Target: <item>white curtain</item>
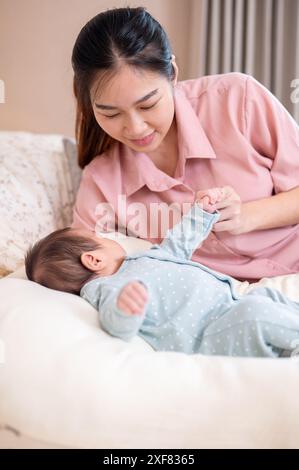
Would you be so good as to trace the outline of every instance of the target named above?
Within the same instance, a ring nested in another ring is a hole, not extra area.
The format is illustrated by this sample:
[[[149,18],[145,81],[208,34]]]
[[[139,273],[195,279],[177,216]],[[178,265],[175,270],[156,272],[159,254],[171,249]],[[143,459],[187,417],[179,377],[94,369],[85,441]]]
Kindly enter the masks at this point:
[[[262,83],[277,97],[299,123],[299,95],[294,99],[295,86],[299,87],[299,0],[191,0],[191,33],[189,63],[189,77],[194,78],[199,76],[237,71],[249,74],[253,76]]]

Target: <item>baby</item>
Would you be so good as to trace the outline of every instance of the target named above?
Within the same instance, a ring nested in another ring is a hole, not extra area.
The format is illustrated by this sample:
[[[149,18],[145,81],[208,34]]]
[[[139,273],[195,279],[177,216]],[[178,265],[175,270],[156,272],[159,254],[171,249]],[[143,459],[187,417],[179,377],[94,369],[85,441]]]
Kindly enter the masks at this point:
[[[165,238],[160,245],[156,244],[147,250],[128,255],[120,243],[105,237],[99,237],[87,230],[67,228],[55,231],[35,244],[26,254],[25,265],[28,278],[47,287],[80,295],[98,310],[102,328],[112,335],[128,341],[137,333],[156,350],[219,355],[277,357],[290,355],[299,343],[299,304],[292,301],[274,289],[258,288],[243,296],[236,294],[232,278],[191,260],[193,252],[208,236],[214,224],[219,218],[219,213],[210,211],[213,205],[225,196],[220,187],[204,193],[200,191],[200,198],[172,229],[168,230]]]

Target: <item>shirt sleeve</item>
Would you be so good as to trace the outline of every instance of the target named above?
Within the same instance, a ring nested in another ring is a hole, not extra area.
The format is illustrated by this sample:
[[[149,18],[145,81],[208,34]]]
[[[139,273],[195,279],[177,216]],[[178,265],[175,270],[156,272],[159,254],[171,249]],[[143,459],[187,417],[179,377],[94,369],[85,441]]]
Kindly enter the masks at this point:
[[[108,203],[100,189],[93,179],[90,172],[87,167],[83,172],[73,211],[73,215],[72,228],[84,228],[93,231],[101,232],[112,231],[116,231],[115,214],[111,205]]]
[[[105,331],[111,335],[127,341],[131,339],[137,334],[144,319],[146,310],[146,305],[142,314],[128,314],[117,307],[117,299],[120,292],[125,285],[125,284],[120,288],[111,291],[101,296],[98,306],[100,324]],[[138,282],[143,282],[137,279],[136,279]]]
[[[299,185],[299,126],[291,115],[277,98],[264,86],[251,76],[248,76],[246,84],[245,114],[246,122],[247,137],[256,151],[262,155],[272,160],[270,169],[275,193],[287,191]]]
[[[208,236],[215,222],[219,219],[220,215],[217,211],[213,213],[209,213],[203,210],[200,204],[195,203],[188,212],[184,215],[179,223],[175,225],[172,229],[168,230],[164,239],[160,245],[161,248],[165,249],[175,256],[190,259],[193,253]]]

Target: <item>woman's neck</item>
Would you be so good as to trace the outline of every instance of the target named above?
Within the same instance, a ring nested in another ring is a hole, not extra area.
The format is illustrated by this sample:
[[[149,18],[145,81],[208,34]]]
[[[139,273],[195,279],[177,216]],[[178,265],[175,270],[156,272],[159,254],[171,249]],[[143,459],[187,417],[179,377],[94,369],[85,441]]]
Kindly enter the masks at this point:
[[[147,153],[157,168],[166,173],[170,176],[174,176],[177,165],[178,157],[177,128],[175,118],[168,133],[161,144],[159,148],[154,152]]]

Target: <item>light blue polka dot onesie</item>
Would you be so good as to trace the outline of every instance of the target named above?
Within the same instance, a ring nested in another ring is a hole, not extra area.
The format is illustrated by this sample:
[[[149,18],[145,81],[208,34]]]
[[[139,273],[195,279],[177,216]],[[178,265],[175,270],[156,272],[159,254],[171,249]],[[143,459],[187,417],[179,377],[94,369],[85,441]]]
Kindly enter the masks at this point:
[[[96,278],[85,284],[79,294],[99,311],[99,317],[102,328],[112,335],[127,341],[138,334],[156,350],[217,355],[274,357],[290,355],[299,345],[299,303],[292,301],[274,289],[266,288],[257,288],[242,297],[235,292],[232,278],[191,260],[192,253],[209,234],[213,225],[219,218],[219,212],[211,214],[203,211],[199,204],[195,203],[189,212],[182,217],[180,222],[168,231],[162,243],[154,245],[148,250],[127,256],[117,272],[110,276]],[[148,290],[149,298],[143,314],[130,315],[117,308],[117,298],[122,288],[128,283],[136,280],[142,282]]]

